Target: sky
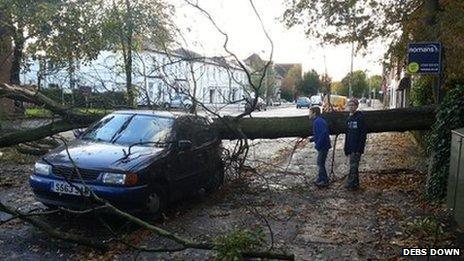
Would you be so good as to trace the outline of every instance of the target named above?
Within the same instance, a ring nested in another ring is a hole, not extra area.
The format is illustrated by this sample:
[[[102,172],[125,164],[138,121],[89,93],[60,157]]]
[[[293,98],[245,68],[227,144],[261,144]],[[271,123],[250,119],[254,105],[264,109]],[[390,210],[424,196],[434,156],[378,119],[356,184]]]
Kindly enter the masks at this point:
[[[284,0],[253,0],[256,8],[263,21],[264,27],[270,36],[274,44],[273,61],[277,63],[301,63],[304,71],[314,69],[320,74],[325,73],[325,68],[334,81],[339,81],[350,71],[351,53],[351,45],[333,46],[321,46],[317,39],[308,39],[305,35],[302,27],[287,29],[279,20],[285,8]],[[241,59],[244,59],[253,53],[257,53],[264,59],[268,60],[271,48],[258,19],[251,6],[249,0],[189,0],[195,2],[209,13],[218,26],[229,35],[228,48]],[[176,16],[174,21],[181,31],[185,47],[198,52],[207,56],[221,55],[225,53],[223,48],[224,38],[214,27],[210,21],[197,9],[189,5],[183,0],[170,0],[176,9]],[[367,50],[368,54],[364,56],[358,54],[354,60],[354,70],[363,70],[369,75],[382,74],[381,59],[386,49],[382,44],[377,43]]]

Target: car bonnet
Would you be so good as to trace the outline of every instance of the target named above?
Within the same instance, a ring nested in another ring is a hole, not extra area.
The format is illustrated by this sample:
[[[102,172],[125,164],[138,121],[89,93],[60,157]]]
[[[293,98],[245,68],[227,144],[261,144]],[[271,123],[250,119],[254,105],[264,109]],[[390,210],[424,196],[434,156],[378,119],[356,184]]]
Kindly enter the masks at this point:
[[[67,150],[65,146],[60,146],[43,157],[45,161],[55,165],[61,165],[72,166],[72,163],[68,155],[68,152],[77,167],[85,169],[110,170],[129,170],[160,155],[165,148],[149,146],[135,146],[131,148],[131,154],[127,156],[128,150],[128,146],[121,145],[104,142],[97,142],[80,140],[76,140],[68,144]]]

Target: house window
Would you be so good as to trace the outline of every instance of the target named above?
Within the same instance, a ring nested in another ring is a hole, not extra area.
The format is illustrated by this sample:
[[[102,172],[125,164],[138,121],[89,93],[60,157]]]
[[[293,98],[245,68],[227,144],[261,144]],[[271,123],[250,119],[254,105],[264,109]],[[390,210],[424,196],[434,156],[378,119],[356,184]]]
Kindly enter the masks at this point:
[[[209,92],[209,103],[214,103],[215,99],[215,90],[213,89],[212,88]]]
[[[232,89],[231,96],[231,101],[235,101],[236,99],[236,95],[237,89]]]

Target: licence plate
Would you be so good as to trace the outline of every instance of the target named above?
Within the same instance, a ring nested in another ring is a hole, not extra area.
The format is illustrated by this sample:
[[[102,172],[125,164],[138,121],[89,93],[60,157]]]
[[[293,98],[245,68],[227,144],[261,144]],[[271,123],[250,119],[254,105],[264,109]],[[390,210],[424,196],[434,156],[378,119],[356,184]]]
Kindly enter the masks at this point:
[[[72,185],[66,182],[61,182],[57,181],[59,182],[54,182],[52,189],[52,191],[59,193],[72,195],[76,195],[80,196],[81,194],[80,190],[84,196],[89,196],[90,194],[90,190],[83,185],[79,184],[74,184]]]

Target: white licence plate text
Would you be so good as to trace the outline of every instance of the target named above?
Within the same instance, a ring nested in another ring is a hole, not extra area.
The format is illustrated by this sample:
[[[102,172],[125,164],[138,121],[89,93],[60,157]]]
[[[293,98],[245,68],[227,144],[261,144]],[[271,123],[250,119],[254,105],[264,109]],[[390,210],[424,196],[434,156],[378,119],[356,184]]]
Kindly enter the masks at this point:
[[[74,184],[72,185],[66,182],[54,182],[52,189],[54,192],[72,195],[76,195],[80,196],[81,194],[80,190],[84,196],[89,196],[90,194],[89,188],[87,188],[83,185],[79,184]]]

